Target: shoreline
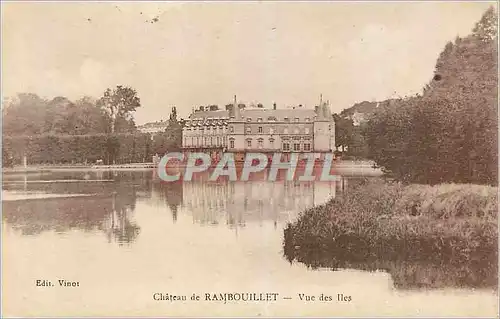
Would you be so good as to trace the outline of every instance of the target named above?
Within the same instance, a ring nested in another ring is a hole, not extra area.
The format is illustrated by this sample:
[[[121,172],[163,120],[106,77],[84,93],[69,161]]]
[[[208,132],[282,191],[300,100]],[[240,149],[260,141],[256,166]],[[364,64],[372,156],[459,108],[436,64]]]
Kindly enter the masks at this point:
[[[37,166],[31,166],[25,167],[19,166],[11,168],[2,168],[2,174],[19,174],[40,173],[44,173],[68,171],[123,171],[149,171],[157,169],[157,165],[153,163],[133,163],[131,164],[101,165],[59,165],[47,166],[43,165]],[[345,172],[362,170],[367,171],[376,175],[382,175],[381,170],[373,167],[373,163],[369,161],[362,161],[346,160],[332,163],[331,168],[345,170]],[[188,167],[187,165],[178,165],[173,169],[184,169]],[[235,164],[237,168],[241,168],[243,166],[243,162],[239,162]],[[322,167],[324,163],[318,163],[314,165],[315,168]],[[296,167],[301,168],[305,167],[305,165],[299,163]],[[213,165],[208,168],[213,169],[217,165]]]

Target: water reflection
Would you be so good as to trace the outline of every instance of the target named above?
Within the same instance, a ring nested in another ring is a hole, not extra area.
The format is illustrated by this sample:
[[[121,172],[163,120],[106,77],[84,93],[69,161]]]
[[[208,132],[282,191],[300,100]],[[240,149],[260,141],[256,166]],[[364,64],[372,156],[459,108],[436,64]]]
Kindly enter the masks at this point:
[[[384,271],[391,275],[395,288],[404,290],[413,289],[440,289],[449,287],[466,288],[478,288],[497,289],[498,279],[498,264],[496,258],[488,258],[466,262],[443,261],[439,262],[431,260],[411,260],[400,258],[386,258],[379,256],[368,259],[364,258],[354,257],[355,253],[311,250],[307,251],[284,246],[284,256],[291,264],[295,261],[302,263],[313,269],[324,268],[330,268],[331,270],[352,269],[367,271]]]
[[[64,233],[75,229],[87,232],[96,231],[104,232],[110,242],[115,242],[119,244],[130,243],[136,239],[140,232],[140,227],[134,222],[133,217],[137,198],[135,188],[113,183],[109,185],[68,185],[63,189],[64,185],[54,184],[45,187],[38,185],[31,187],[28,191],[44,191],[50,194],[50,189],[56,193],[71,193],[72,189],[79,192],[95,194],[94,196],[86,197],[46,198],[15,201],[2,201],[3,220],[10,225],[12,229],[24,235],[37,235],[45,231],[54,231],[60,233]]]
[[[88,197],[54,198],[8,201],[3,201],[3,220],[10,228],[23,235],[34,236],[47,232],[69,233],[74,230],[98,234],[109,242],[121,245],[133,243],[141,239],[141,222],[145,233],[151,233],[148,224],[157,222],[158,215],[152,214],[148,207],[155,206],[161,211],[171,215],[171,219],[177,229],[206,237],[207,232],[200,232],[200,227],[211,226],[210,235],[219,227],[245,232],[249,236],[262,234],[256,229],[273,229],[259,226],[267,225],[275,228],[273,240],[280,241],[283,234],[282,229],[287,222],[294,220],[301,211],[318,204],[324,203],[328,198],[338,196],[363,182],[363,178],[339,176],[338,180],[333,182],[308,182],[286,181],[283,175],[279,175],[276,182],[265,181],[267,172],[257,173],[257,178],[249,182],[208,181],[209,174],[200,174],[194,181],[169,183],[159,181],[151,171],[139,172],[65,172],[10,176],[6,177],[3,187],[4,191],[41,192],[56,194],[93,194]],[[282,260],[287,268],[286,259],[292,263],[299,262],[312,268],[327,267],[335,270],[344,268],[370,271],[381,270],[391,274],[395,287],[399,289],[461,287],[495,287],[497,282],[497,263],[481,261],[460,264],[446,263],[437,264],[429,261],[387,258],[379,257],[367,260],[329,252],[301,251],[285,248],[285,256]],[[36,183],[40,180],[46,181],[63,179],[83,181],[66,183]],[[100,182],[84,182],[98,179],[112,181]],[[192,218],[193,224],[179,221]],[[143,237],[146,242],[152,238],[144,233]],[[175,236],[170,233],[161,236]],[[162,240],[155,235],[154,240]],[[279,257],[279,253],[271,252]]]
[[[312,206],[323,203],[329,198],[333,197],[347,189],[347,179],[339,176],[337,181],[331,182],[309,182],[287,181],[283,172],[279,174],[276,182],[267,181],[267,170],[254,175],[251,181],[245,182],[234,182],[221,179],[215,182],[209,181],[210,173],[197,174],[192,182],[184,182],[166,183],[155,179],[153,183],[153,193],[158,193],[158,200],[164,202],[172,213],[172,218],[175,223],[180,208],[192,217],[194,222],[201,225],[217,225],[224,224],[231,228],[240,227],[245,227],[247,223],[257,223],[272,222],[276,228],[278,222],[291,220],[301,211]]]
[[[172,222],[177,222],[179,212],[191,215],[194,222],[200,225],[225,225],[231,228],[244,227],[250,222],[257,223],[272,222],[276,228],[279,222],[292,220],[301,210],[323,202],[341,192],[347,187],[347,179],[339,177],[337,182],[308,182],[286,181],[285,174],[280,173],[276,182],[265,181],[267,172],[256,174],[254,180],[249,182],[231,182],[222,180],[215,182],[208,182],[209,173],[196,175],[192,182],[163,182],[157,179],[154,172],[129,172],[98,171],[94,172],[65,172],[7,175],[2,189],[10,192],[60,194],[88,194],[93,196],[78,198],[46,198],[3,202],[4,220],[15,229],[26,235],[36,235],[46,231],[65,232],[76,229],[87,231],[103,231],[109,240],[121,243],[132,243],[139,235],[140,229],[133,217],[138,199],[164,207],[172,214]]]
[[[159,183],[157,180],[156,183],[151,184],[152,190],[158,198],[156,203],[164,203],[169,209],[172,215],[172,219],[174,223],[177,221],[178,216],[178,212],[183,202],[183,198],[184,190],[183,183],[179,182],[163,183]]]

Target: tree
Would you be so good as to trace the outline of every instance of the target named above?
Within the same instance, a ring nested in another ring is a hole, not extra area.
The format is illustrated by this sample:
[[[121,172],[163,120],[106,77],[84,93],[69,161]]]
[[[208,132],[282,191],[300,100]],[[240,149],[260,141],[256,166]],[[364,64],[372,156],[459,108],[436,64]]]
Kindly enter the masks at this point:
[[[177,118],[177,114],[176,107],[172,107],[171,113],[169,118],[167,127],[164,132],[156,135],[153,140],[153,152],[159,154],[164,154],[169,151],[179,151],[182,147],[182,126],[179,122]]]
[[[74,128],[74,124],[71,122],[75,119],[73,114],[76,111],[74,103],[67,98],[62,96],[58,96],[49,101],[47,105],[45,113],[44,126],[43,132],[53,134],[69,134],[73,133]]]
[[[109,132],[108,121],[105,112],[100,108],[96,107],[96,102],[93,98],[89,97],[83,97],[75,102],[75,108],[71,114],[69,120],[73,129],[75,133],[80,135],[91,134],[100,134]]]
[[[119,85],[114,89],[112,90],[108,88],[97,102],[97,106],[103,109],[109,117],[110,125],[110,132],[115,134],[115,130],[118,126],[116,125],[118,120],[124,120],[130,122],[132,119],[132,114],[137,108],[141,106],[140,99],[137,95],[137,92],[132,88]]]
[[[47,101],[35,94],[31,93],[20,93],[14,98],[7,100],[3,112],[3,135],[32,135],[44,133],[47,108]]]
[[[433,78],[425,88],[423,95],[396,101],[390,105],[383,105],[368,122],[366,135],[369,147],[369,155],[378,165],[398,179],[408,182],[427,183],[432,184],[446,182],[498,184],[498,160],[497,155],[498,128],[497,111],[498,105],[497,94],[498,76],[497,71],[498,41],[495,12],[491,7],[476,25],[471,35],[448,43],[438,58]]]
[[[498,16],[493,6],[491,6],[484,14],[480,20],[475,26],[473,30],[473,35],[483,41],[488,42],[495,41],[493,40],[498,39]]]
[[[349,147],[351,145],[354,125],[352,120],[341,116],[337,114],[332,114],[335,122],[335,137],[336,147],[341,147],[342,152],[346,151]]]

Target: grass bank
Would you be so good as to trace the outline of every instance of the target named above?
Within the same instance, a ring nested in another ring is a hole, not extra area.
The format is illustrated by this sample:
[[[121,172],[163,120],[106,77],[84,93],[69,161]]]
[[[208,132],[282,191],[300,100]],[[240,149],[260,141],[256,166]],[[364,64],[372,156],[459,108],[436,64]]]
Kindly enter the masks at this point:
[[[404,185],[376,179],[362,182],[347,193],[324,204],[310,209],[302,213],[296,222],[289,224],[284,231],[284,254],[290,261],[297,260],[313,267],[356,268],[372,270],[396,263],[418,262],[418,264],[469,265],[473,268],[497,269],[498,241],[497,214],[497,187],[463,184],[446,184],[433,186],[423,185]],[[496,273],[494,278],[487,277],[486,281],[496,282]]]

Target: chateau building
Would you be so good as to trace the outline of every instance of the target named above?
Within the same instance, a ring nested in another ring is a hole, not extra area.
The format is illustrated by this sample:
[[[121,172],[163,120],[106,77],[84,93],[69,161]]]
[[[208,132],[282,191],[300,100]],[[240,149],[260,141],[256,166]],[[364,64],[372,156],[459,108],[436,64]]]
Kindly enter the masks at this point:
[[[261,107],[246,107],[240,104],[235,108],[236,103],[226,106],[225,110],[214,109],[206,110],[202,108],[193,112],[183,123],[183,137],[182,146],[185,151],[207,152],[213,154],[224,152],[234,152],[238,154],[249,152],[274,153],[274,152],[295,153],[315,152],[328,153],[335,151],[335,126],[329,105],[323,102],[313,110],[301,106],[287,109],[277,109],[275,103],[272,110]]]

